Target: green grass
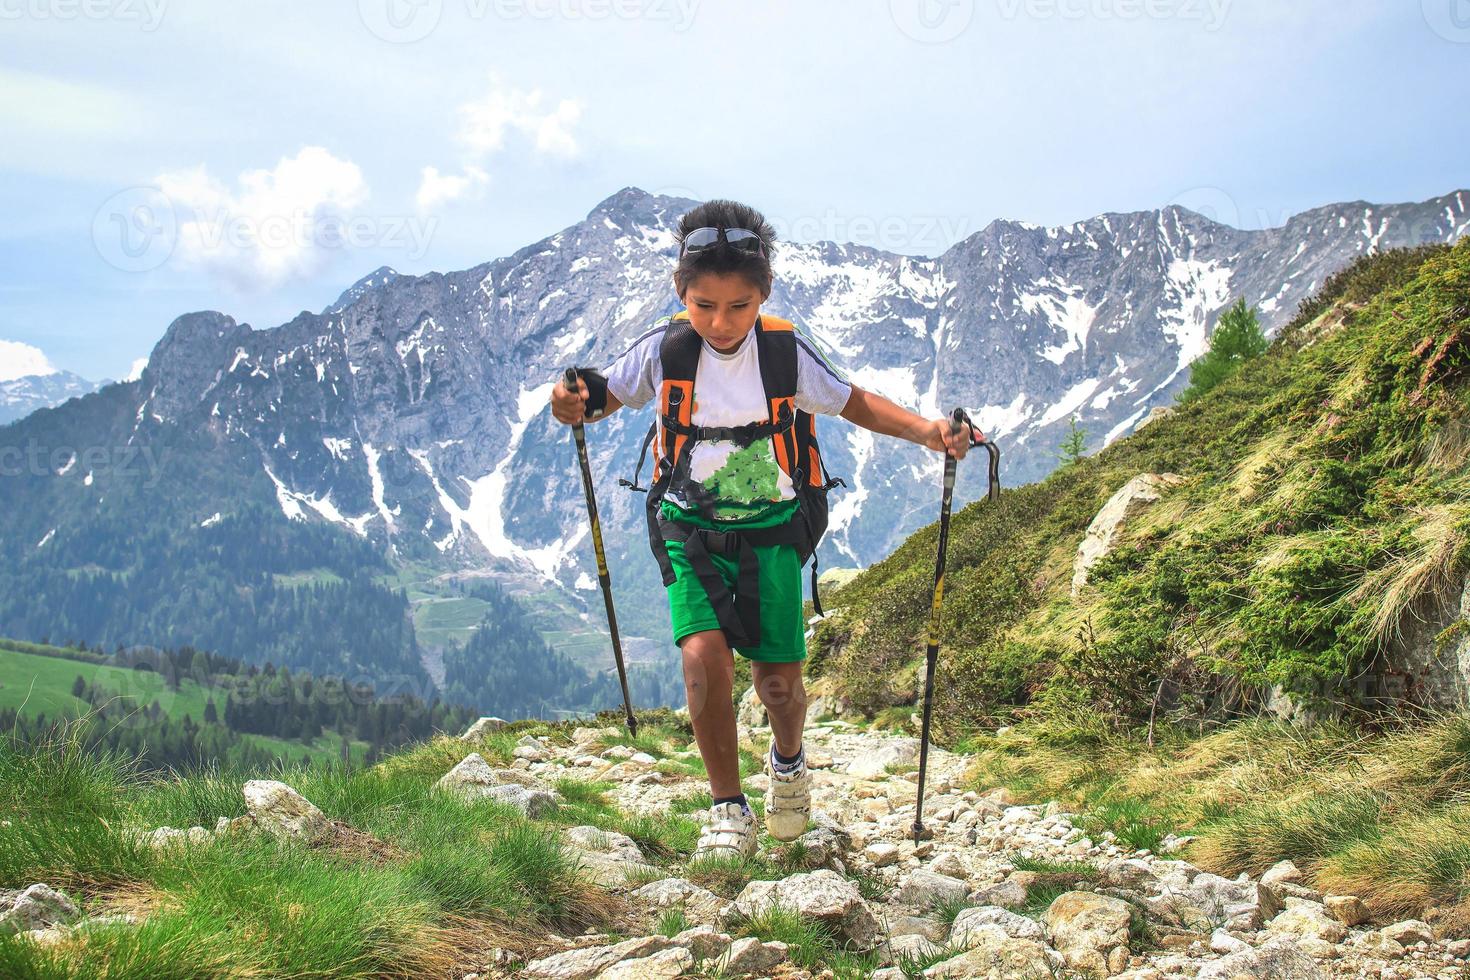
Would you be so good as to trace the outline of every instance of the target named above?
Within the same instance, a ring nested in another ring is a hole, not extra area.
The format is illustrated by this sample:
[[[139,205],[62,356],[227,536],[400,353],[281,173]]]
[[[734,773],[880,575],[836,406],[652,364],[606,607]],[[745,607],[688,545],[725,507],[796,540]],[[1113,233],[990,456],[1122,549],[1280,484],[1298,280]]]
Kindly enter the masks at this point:
[[[1364,671],[1373,676],[1418,602],[1455,595],[1470,567],[1470,426],[1470,239],[1455,245],[1361,257],[1281,330],[1276,342],[1202,397],[1036,483],[1007,489],[998,501],[976,501],[954,514],[949,541],[941,663],[933,716],[935,742],[947,746],[1003,723],[1042,720],[1078,745],[1114,734],[1142,738],[1151,721],[1203,729],[1225,717],[1259,709],[1262,692],[1277,683],[1311,706],[1379,714],[1378,686],[1357,683]],[[809,667],[859,710],[888,724],[912,704],[927,624],[937,526],[930,525],[835,592],[833,614],[814,626]],[[1128,525],[1077,596],[1070,589],[1076,548],[1099,509],[1125,482],[1142,473],[1175,473],[1184,479]],[[1378,677],[1389,695],[1400,694],[1389,675]]]
[[[290,573],[277,573],[272,576],[275,586],[291,588],[312,585],[339,584],[345,581],[337,573],[328,569],[319,568],[306,571]]]
[[[171,689],[162,675],[149,671],[91,663],[17,650],[0,644],[0,708],[15,708],[29,718],[44,714],[49,719],[80,716],[91,709],[91,705],[69,693],[79,674],[86,682],[115,696],[120,704],[146,709],[156,699],[164,716],[181,721],[186,715],[202,723],[206,701],[213,695],[217,711],[223,712],[225,691],[212,692],[190,678],[181,679],[178,689]],[[281,758],[297,760],[305,753],[315,762],[330,763],[340,757],[340,738],[328,733],[310,743],[242,732],[240,737]],[[354,759],[360,762],[365,756],[367,743],[355,740],[350,744]]]
[[[425,595],[413,602],[413,615],[415,632],[420,642],[432,646],[442,645],[451,640],[462,643],[468,639],[482,621],[489,604],[478,598],[463,596],[446,597],[442,596]]]
[[[571,933],[612,924],[621,903],[581,877],[574,854],[560,843],[557,820],[534,821],[495,801],[467,802],[431,787],[463,750],[430,743],[369,769],[286,767],[278,774],[332,817],[360,833],[349,847],[312,847],[262,834],[231,835],[161,855],[135,842],[128,829],[205,824],[244,810],[237,774],[215,772],[171,779],[143,778],[127,759],[84,752],[74,730],[30,746],[0,739],[0,816],[12,823],[0,831],[0,887],[17,887],[42,879],[67,890],[89,914],[124,909],[146,912],[146,925],[78,934],[54,950],[0,937],[0,976],[288,976],[406,977],[444,974],[470,951],[493,944],[526,949],[547,929]],[[577,790],[574,806],[597,807],[602,786]]]
[[[1172,727],[1160,728],[1155,748],[1112,734],[1084,743],[1058,738],[1051,724],[1025,723],[1002,739],[980,738],[966,785],[977,790],[1006,785],[1020,802],[1061,801],[1095,842],[1106,829],[1117,835],[1119,847],[1157,850],[1166,833],[1196,837],[1178,856],[1230,878],[1244,872],[1256,877],[1281,860],[1294,860],[1319,891],[1360,895],[1378,918],[1418,917],[1437,907],[1452,920],[1470,926],[1470,711],[1407,719],[1378,731],[1326,720],[1308,726],[1251,718],[1200,735]],[[1093,877],[1087,866],[1069,862],[1015,861],[1015,866],[1057,881]]]
[[[1061,861],[1021,857],[1016,857],[1011,863],[1015,871],[1028,871],[1042,874],[1064,876],[1077,880],[1096,881],[1100,876],[1100,870],[1094,865],[1079,861]]]
[[[755,936],[763,942],[782,942],[788,945],[788,958],[793,964],[814,972],[828,968],[838,978],[856,978],[869,976],[877,968],[878,956],[877,952],[861,952],[853,950],[827,927],[818,922],[804,919],[797,912],[778,906],[771,906],[752,916],[739,916],[731,926],[733,936]]]

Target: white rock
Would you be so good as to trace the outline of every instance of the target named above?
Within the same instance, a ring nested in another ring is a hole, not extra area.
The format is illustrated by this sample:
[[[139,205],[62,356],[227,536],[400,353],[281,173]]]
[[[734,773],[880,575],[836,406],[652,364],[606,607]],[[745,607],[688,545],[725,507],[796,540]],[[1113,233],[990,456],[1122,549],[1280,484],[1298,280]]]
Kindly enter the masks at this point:
[[[982,934],[979,930],[982,926],[998,928],[1010,937],[1027,939],[1043,942],[1046,935],[1041,924],[1034,920],[998,906],[980,906],[965,909],[959,912],[952,924],[949,939],[950,944],[958,949],[968,949],[977,942]]]
[[[465,741],[476,742],[481,741],[485,735],[491,732],[498,731],[509,723],[503,719],[492,716],[486,716],[479,719],[470,726],[460,738]]]
[[[17,932],[43,929],[59,925],[67,925],[75,921],[80,915],[78,908],[64,893],[43,883],[35,883],[22,890],[0,890],[0,935]]]
[[[682,908],[693,921],[706,923],[716,921],[726,904],[724,900],[712,892],[683,878],[666,878],[646,884],[629,893],[630,898],[653,909]]]
[[[654,935],[634,938],[612,945],[569,950],[527,963],[521,975],[534,980],[591,980],[615,964],[625,960],[646,957],[673,946],[672,941],[666,937]]]
[[[732,938],[727,934],[719,932],[708,925],[701,925],[679,932],[673,939],[673,943],[686,948],[698,959],[712,959],[723,955],[733,942]]]
[[[881,924],[858,890],[857,884],[828,869],[796,874],[777,881],[750,881],[726,911],[725,917],[737,912],[751,917],[774,904],[792,910],[804,917],[822,922],[860,949],[869,949],[881,939]]]
[[[964,899],[970,890],[967,882],[922,868],[911,870],[905,877],[899,887],[898,901],[903,904],[924,907],[943,901],[959,901]]]
[[[1298,904],[1293,905],[1273,918],[1266,929],[1274,935],[1289,935],[1302,938],[1311,937],[1334,943],[1342,941],[1347,936],[1347,928],[1339,921],[1330,917],[1322,906],[1314,903],[1297,900]]]
[[[1411,919],[1402,921],[1383,927],[1381,933],[1387,938],[1406,946],[1421,942],[1429,943],[1434,941],[1433,930],[1428,924],[1420,920]]]
[[[1129,963],[1129,930],[1131,911],[1129,904],[1115,897],[1082,891],[1065,892],[1054,900],[1042,918],[1052,944],[1063,956],[1072,969],[1095,974],[1112,975],[1122,971]]]
[[[731,975],[748,974],[758,974],[771,969],[787,958],[788,948],[786,944],[781,942],[763,943],[755,937],[745,937],[734,941],[725,954],[716,961],[717,968],[720,972]]]
[[[885,775],[887,765],[909,765],[917,762],[919,753],[919,740],[915,738],[885,739],[878,747],[859,754],[850,759],[847,768],[847,775],[859,778],[872,778]],[[932,759],[934,751],[931,743],[930,750]]]
[[[328,838],[334,833],[331,823],[322,811],[284,782],[272,780],[251,780],[244,784],[243,793],[248,813],[259,827],[278,836],[299,838],[311,842],[317,842]]]
[[[1250,944],[1236,937],[1224,929],[1216,929],[1210,934],[1210,947],[1215,953],[1228,954],[1251,949]]]
[[[899,848],[894,844],[887,841],[878,841],[867,846],[863,852],[866,859],[875,867],[882,867],[892,864],[899,859]]]
[[[1325,976],[1316,962],[1293,937],[1277,935],[1257,948],[1229,954],[1201,968],[1195,980],[1288,980],[1324,980]]]
[[[600,980],[673,980],[694,967],[695,959],[690,950],[676,946],[645,957],[620,961],[599,974]]]
[[[922,975],[927,978],[980,978],[984,980],[1015,980],[1019,978],[1050,978],[1058,975],[1063,965],[1063,956],[1036,941],[1008,936],[997,926],[983,926],[976,929],[975,945],[960,955],[930,966]]]
[[[1145,473],[1134,477],[1111,496],[1092,521],[1076,554],[1071,592],[1075,597],[1087,583],[1091,567],[1112,549],[1114,541],[1121,530],[1142,511],[1159,500],[1162,492],[1184,480],[1179,475]]]

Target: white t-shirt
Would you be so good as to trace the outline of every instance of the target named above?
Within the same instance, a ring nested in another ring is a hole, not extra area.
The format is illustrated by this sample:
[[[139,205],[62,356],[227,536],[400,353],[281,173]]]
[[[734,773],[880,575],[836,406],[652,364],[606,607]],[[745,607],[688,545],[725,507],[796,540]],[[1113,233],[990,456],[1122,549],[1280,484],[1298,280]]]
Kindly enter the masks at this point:
[[[772,438],[764,438],[742,449],[735,441],[697,440],[691,453],[689,481],[670,484],[666,499],[688,510],[698,510],[698,499],[712,499],[714,521],[736,521],[756,518],[795,494],[789,477],[776,461]],[[702,342],[696,374],[691,424],[701,426],[736,426],[769,420],[754,328],[731,354],[718,353],[707,341]],[[659,350],[667,325],[663,323],[643,335],[605,371],[610,392],[623,404],[636,410],[653,399],[663,383]],[[804,333],[797,329],[797,372],[796,407],[811,414],[839,415],[851,394],[851,386]]]

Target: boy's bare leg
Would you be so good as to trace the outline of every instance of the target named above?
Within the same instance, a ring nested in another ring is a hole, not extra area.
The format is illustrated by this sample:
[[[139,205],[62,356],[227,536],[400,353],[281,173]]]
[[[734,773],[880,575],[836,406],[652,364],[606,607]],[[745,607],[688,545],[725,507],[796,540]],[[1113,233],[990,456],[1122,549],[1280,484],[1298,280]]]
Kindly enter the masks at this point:
[[[781,663],[751,662],[752,674],[757,693],[767,713],[777,751],[787,757],[793,756],[801,745],[807,705],[802,673],[803,661]]]
[[[734,656],[720,629],[693,632],[680,641],[687,698],[692,726],[710,781],[713,798],[735,796],[741,793],[736,721],[732,693]]]

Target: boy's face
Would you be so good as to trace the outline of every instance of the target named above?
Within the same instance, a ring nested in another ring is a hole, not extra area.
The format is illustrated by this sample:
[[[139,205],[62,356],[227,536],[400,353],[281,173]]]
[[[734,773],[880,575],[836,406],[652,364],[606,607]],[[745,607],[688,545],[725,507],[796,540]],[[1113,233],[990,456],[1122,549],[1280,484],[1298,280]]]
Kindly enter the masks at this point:
[[[705,273],[690,282],[681,298],[686,304],[693,330],[721,353],[732,353],[754,327],[763,297],[760,289],[743,276],[731,273]]]

